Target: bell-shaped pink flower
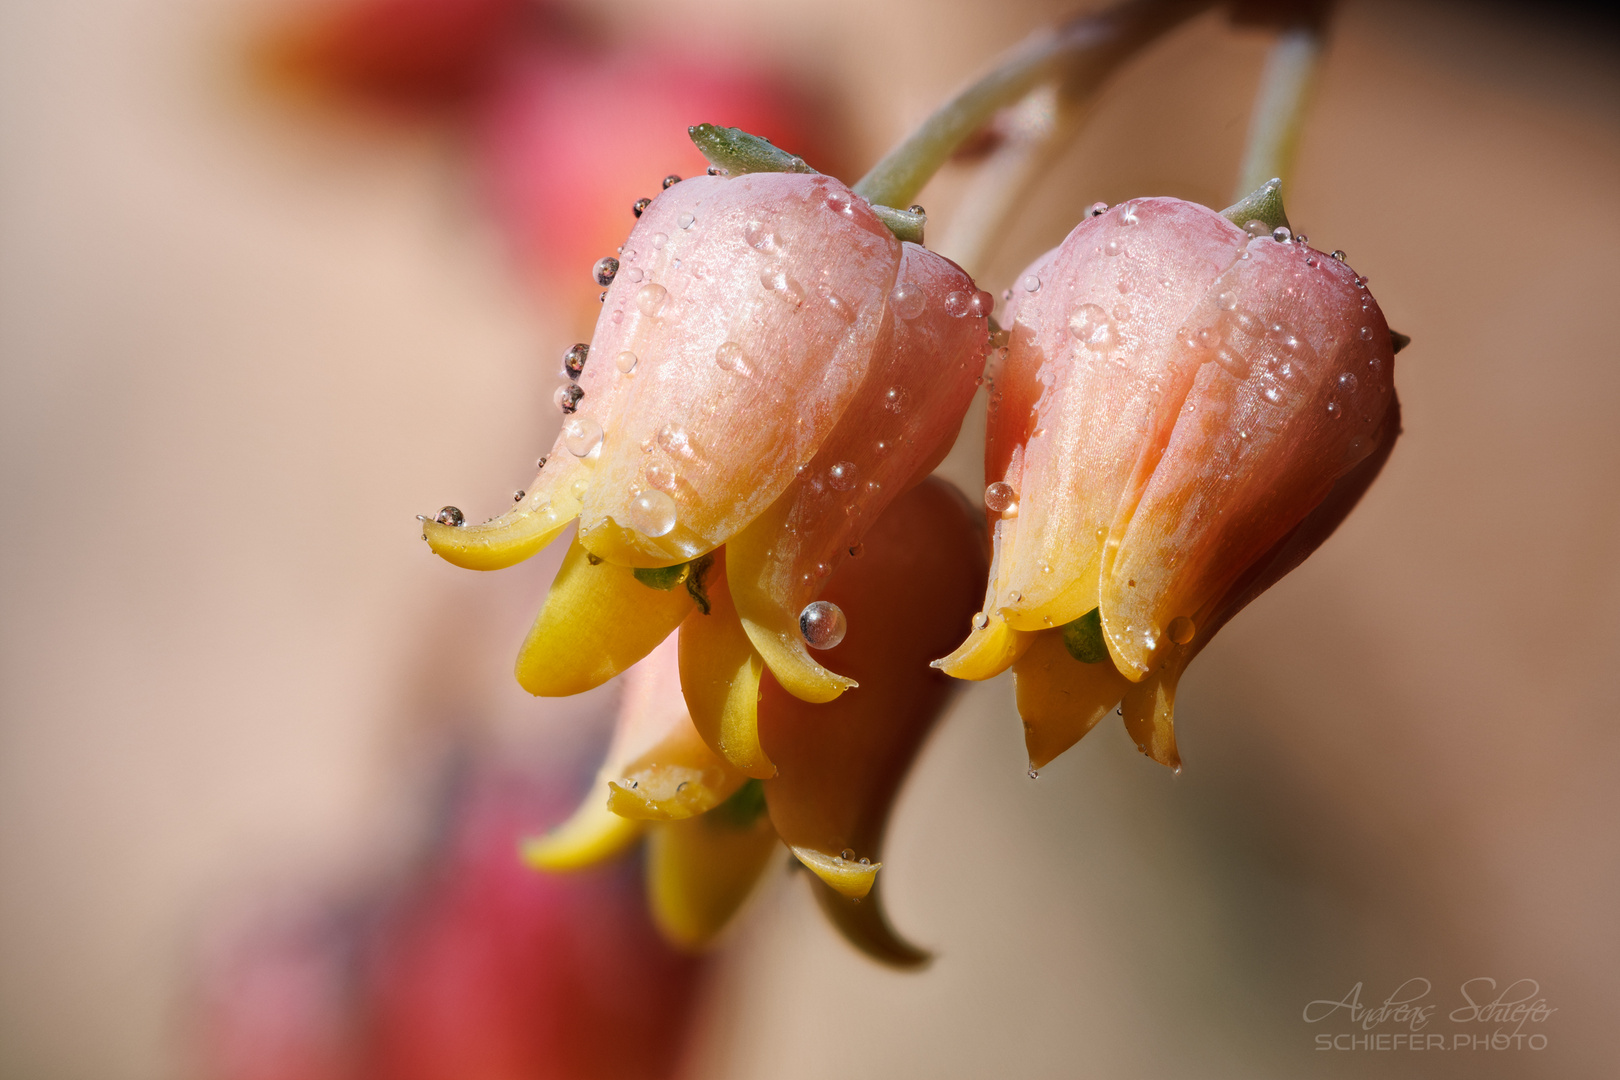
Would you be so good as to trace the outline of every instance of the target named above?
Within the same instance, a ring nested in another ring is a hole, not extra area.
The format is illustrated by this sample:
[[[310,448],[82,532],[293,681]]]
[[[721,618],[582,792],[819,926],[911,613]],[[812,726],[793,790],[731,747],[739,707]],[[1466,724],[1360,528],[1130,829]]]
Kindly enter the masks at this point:
[[[824,702],[853,684],[812,659],[800,615],[892,499],[924,477],[949,447],[979,379],[987,347],[990,299],[955,265],[917,245],[898,241],[865,201],[831,177],[801,173],[753,173],[734,177],[702,176],[673,184],[647,207],[617,258],[597,267],[608,286],[593,342],[571,354],[576,377],[558,399],[569,415],[546,463],[513,512],[479,527],[461,526],[449,512],[424,527],[433,550],[457,565],[490,570],[527,558],[578,518],[578,537],[519,660],[519,681],[536,694],[572,693],[598,684],[645,655],[696,606],[708,607],[708,554],[728,544],[723,577],[748,645],[795,696]],[[715,662],[736,667],[730,651]]]
[[[987,678],[1014,663],[1033,765],[1043,765],[1124,698],[1128,724],[1146,751],[1169,764],[1176,762],[1171,722],[1175,685],[1186,662],[1242,603],[1281,548],[1297,549],[1301,525],[1319,507],[1343,517],[1345,492],[1364,490],[1398,430],[1393,393],[1391,332],[1365,285],[1344,262],[1267,228],[1241,229],[1206,207],[1173,199],[1138,199],[1089,218],[1018,278],[1008,310],[1010,346],[994,370],[987,438],[987,505],[995,515],[993,568],[985,605],[967,641],[940,665],[961,678]]]

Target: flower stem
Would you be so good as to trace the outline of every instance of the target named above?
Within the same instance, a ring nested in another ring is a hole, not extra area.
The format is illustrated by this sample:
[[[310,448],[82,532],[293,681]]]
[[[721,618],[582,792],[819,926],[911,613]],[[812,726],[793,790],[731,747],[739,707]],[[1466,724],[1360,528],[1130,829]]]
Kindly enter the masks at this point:
[[[1286,178],[1293,164],[1310,89],[1322,46],[1321,27],[1313,25],[1292,26],[1281,32],[1269,55],[1251,116],[1246,148],[1233,199],[1241,199],[1274,178]]]
[[[1038,32],[1005,55],[992,69],[941,106],[854,186],[854,191],[874,203],[897,207],[910,203],[953,151],[1001,109],[1016,102],[1045,82],[1063,79],[1065,93],[1076,98],[1093,92],[1119,66],[1164,31],[1210,5],[1209,0],[1129,0],[1099,15],[1077,18],[1055,28]]]

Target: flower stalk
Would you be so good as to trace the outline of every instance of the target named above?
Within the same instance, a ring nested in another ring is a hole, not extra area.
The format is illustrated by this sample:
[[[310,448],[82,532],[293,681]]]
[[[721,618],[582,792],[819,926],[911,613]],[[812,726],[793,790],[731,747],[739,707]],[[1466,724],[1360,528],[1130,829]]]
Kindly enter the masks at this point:
[[[1245,152],[1233,198],[1239,201],[1272,180],[1289,176],[1295,158],[1304,117],[1322,48],[1322,32],[1319,26],[1309,24],[1290,27],[1281,32],[1270,51],[1252,111]]]

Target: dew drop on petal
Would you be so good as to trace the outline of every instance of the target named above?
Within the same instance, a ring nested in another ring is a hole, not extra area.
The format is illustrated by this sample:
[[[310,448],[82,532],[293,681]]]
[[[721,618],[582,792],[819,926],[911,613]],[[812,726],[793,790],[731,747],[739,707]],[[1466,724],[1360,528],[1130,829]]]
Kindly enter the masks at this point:
[[[716,349],[715,358],[716,365],[723,371],[738,371],[746,375],[747,369],[744,360],[743,348],[737,343],[732,341],[725,341]]]
[[[850,558],[860,558],[865,554],[864,543],[857,543],[846,549]]]
[[[634,352],[626,350],[620,352],[615,359],[615,366],[622,374],[630,374],[635,368],[638,362],[638,357]]]
[[[662,286],[655,283],[650,283],[642,287],[636,294],[636,306],[644,315],[653,316],[662,308],[667,298],[667,290]]]
[[[1183,645],[1191,641],[1195,635],[1196,629],[1193,620],[1185,616],[1179,616],[1171,620],[1167,630],[1170,640],[1176,644]]]
[[[1238,299],[1236,293],[1232,291],[1227,291],[1220,293],[1217,297],[1217,303],[1220,308],[1227,311],[1232,311],[1237,307]]]
[[[644,471],[644,476],[647,482],[651,487],[668,492],[673,491],[676,485],[676,474],[673,467],[664,461],[652,461]]]
[[[577,380],[581,375],[589,353],[589,346],[585,343],[576,343],[565,352],[563,360],[563,366],[566,376],[572,380]]]
[[[1124,250],[1124,246],[1118,239],[1111,239],[1104,244],[1103,248],[1104,254],[1111,257],[1120,255]]]
[[[584,390],[575,383],[568,383],[558,388],[554,395],[554,402],[563,413],[568,414],[575,412],[580,401],[584,396]]]
[[[947,314],[952,317],[963,317],[969,314],[972,299],[966,291],[952,291],[945,297],[944,308]]]
[[[604,287],[611,285],[618,272],[620,264],[617,258],[609,256],[597,261],[593,268],[593,277],[597,284]]]
[[[444,506],[435,516],[434,520],[441,524],[457,527],[465,526],[466,522],[463,512],[455,506]]]
[[[565,446],[571,454],[577,457],[585,457],[601,444],[603,437],[603,429],[594,419],[584,416],[574,416],[564,423],[562,433]]]
[[[1343,406],[1335,399],[1330,399],[1326,405],[1326,410],[1329,417],[1334,420],[1341,419],[1343,415]]]
[[[828,207],[836,212],[847,214],[852,213],[853,205],[853,198],[849,192],[841,188],[836,188],[828,192],[826,196],[826,203]]]
[[[1105,349],[1114,341],[1114,328],[1106,312],[1098,304],[1086,303],[1078,306],[1071,315],[1068,322],[1068,328],[1071,335],[1078,340],[1083,347],[1099,350]]]
[[[1362,326],[1358,332],[1358,336],[1363,340],[1371,341],[1374,335],[1372,328],[1369,326]]]
[[[653,247],[656,249],[662,249],[668,241],[668,235],[662,232],[654,233],[652,240]]]
[[[884,393],[883,405],[886,411],[893,413],[898,413],[904,410],[909,401],[909,392],[902,386],[891,386]]]
[[[689,436],[685,428],[679,424],[672,422],[665,424],[657,434],[658,445],[668,453],[679,456],[686,456],[691,452]]]
[[[1014,488],[1009,484],[1003,481],[997,481],[987,486],[984,496],[984,502],[987,508],[997,513],[1003,512],[1016,504],[1017,494]]]
[[[1109,207],[1107,203],[1102,201],[1096,201],[1088,208],[1087,217],[1094,217],[1099,216],[1107,211]]]
[[[1252,237],[1260,237],[1266,235],[1271,231],[1265,222],[1255,219],[1251,219],[1245,223],[1244,230]]]
[[[635,200],[632,206],[632,211],[635,217],[640,218],[648,207],[651,205],[652,200],[646,197]]]
[[[890,302],[897,317],[908,320],[914,319],[922,313],[926,305],[926,298],[922,287],[912,282],[903,281],[896,284],[890,294]]]
[[[649,537],[658,537],[666,535],[674,528],[676,521],[676,504],[669,494],[655,489],[642,490],[631,500],[627,513],[631,527]]]
[[[686,230],[690,229],[695,222],[695,216],[690,211],[682,212],[677,219],[677,224],[681,229]]]
[[[681,181],[681,176],[672,174],[665,177],[662,182],[662,187],[666,190],[673,186]]]
[[[850,490],[855,486],[856,480],[857,468],[852,462],[844,461],[835,464],[828,469],[828,482],[835,490],[846,491]]]
[[[985,612],[981,611],[974,614],[971,621],[972,627],[977,630],[983,630],[988,626],[989,618]]]
[[[1238,379],[1246,379],[1250,373],[1250,365],[1246,357],[1225,345],[1221,345],[1215,351],[1214,357],[1218,365],[1229,374]]]
[[[1132,204],[1126,204],[1122,209],[1119,219],[1119,224],[1123,226],[1129,226],[1137,224],[1140,220],[1136,212],[1136,207]]]
[[[1291,232],[1289,228],[1285,226],[1279,226],[1271,231],[1271,236],[1274,241],[1281,243],[1289,241],[1291,237]]]
[[[839,858],[845,861],[852,861],[855,857],[855,852],[849,848],[844,848],[840,853]]]
[[[776,250],[779,242],[775,232],[767,225],[758,221],[751,221],[745,229],[745,240],[752,247],[759,251],[768,252]]]
[[[987,317],[992,313],[994,306],[994,297],[988,291],[977,290],[970,301],[968,314],[973,317]]]
[[[624,271],[627,280],[633,283],[640,283],[645,277],[645,272],[639,267],[631,267]]]
[[[760,279],[763,286],[785,300],[796,305],[801,304],[806,296],[803,286],[795,279],[780,268],[773,267],[761,272]]]
[[[1023,277],[1020,282],[1021,287],[1027,292],[1032,293],[1037,292],[1041,287],[1042,281],[1037,275],[1031,274]]]
[[[1355,394],[1359,384],[1356,375],[1351,372],[1347,371],[1340,374],[1337,379],[1337,383],[1342,392],[1348,394]]]
[[[805,607],[799,617],[800,630],[805,642],[812,648],[820,650],[830,649],[842,642],[847,631],[847,622],[843,611],[836,605],[826,601],[815,601]]]

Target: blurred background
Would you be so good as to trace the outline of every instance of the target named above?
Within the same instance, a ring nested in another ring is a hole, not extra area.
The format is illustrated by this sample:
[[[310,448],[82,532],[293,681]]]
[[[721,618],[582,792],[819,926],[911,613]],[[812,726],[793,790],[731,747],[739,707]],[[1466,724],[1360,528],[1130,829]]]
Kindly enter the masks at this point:
[[[379,52],[366,23],[268,0],[11,0],[0,7],[0,468],[11,531],[0,568],[0,1076],[8,1080],[274,1080],[377,1076],[988,1077],[1600,1077],[1620,1059],[1620,784],[1620,440],[1615,251],[1620,248],[1620,72],[1614,23],[1576,7],[1351,1],[1339,5],[1289,195],[1289,216],[1321,249],[1344,248],[1410,346],[1396,364],[1407,429],[1380,481],[1327,546],[1224,630],[1183,681],[1177,717],[1185,772],[1173,778],[1108,722],[1031,782],[1007,679],[965,690],[917,764],[892,824],[884,874],[894,922],[940,958],[920,976],[879,969],[838,940],[797,878],[774,871],[711,960],[680,958],[650,937],[629,863],[560,887],[512,871],[510,841],[563,817],[601,754],[614,688],[564,702],[530,700],[510,677],[511,658],[559,555],[490,576],[460,572],[427,553],[412,516],[452,501],[479,519],[499,511],[554,439],[557,359],[597,314],[589,266],[629,232],[631,200],[700,167],[683,129],[702,119],[753,128],[849,180],[998,51],[1076,7],[1044,0],[625,1],[547,5],[466,0],[459,23],[423,23]],[[1178,29],[1123,71],[977,275],[995,293],[1096,201],[1159,193],[1225,206],[1270,34],[1209,14]],[[1301,1010],[1361,984],[1371,1005],[1414,976],[1432,981],[1441,1033],[1490,1030],[1446,1021],[1465,979],[1535,980],[1551,1008],[1544,1049],[1323,1053]],[[954,164],[919,199],[945,228],[972,167]],[[971,426],[944,470],[969,493],[981,487]],[[571,1038],[613,1051],[566,1065]]]

